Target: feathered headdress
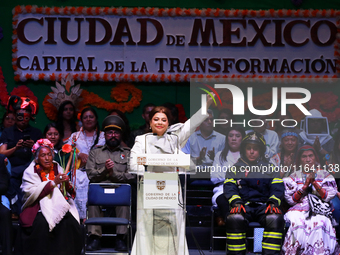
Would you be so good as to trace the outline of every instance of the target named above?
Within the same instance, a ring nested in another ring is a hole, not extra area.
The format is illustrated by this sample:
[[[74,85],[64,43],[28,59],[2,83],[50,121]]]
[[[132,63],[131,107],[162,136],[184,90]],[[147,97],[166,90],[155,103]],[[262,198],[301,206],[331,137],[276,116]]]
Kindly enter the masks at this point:
[[[72,76],[73,75],[68,74],[66,78],[62,78],[61,80],[61,84],[60,85],[57,81],[56,83],[56,87],[51,87],[51,88],[53,92],[47,94],[52,98],[47,100],[58,109],[61,104],[65,101],[70,101],[76,106],[83,99],[80,96],[82,92],[82,89],[80,89],[80,84],[76,85],[74,85],[74,80]]]

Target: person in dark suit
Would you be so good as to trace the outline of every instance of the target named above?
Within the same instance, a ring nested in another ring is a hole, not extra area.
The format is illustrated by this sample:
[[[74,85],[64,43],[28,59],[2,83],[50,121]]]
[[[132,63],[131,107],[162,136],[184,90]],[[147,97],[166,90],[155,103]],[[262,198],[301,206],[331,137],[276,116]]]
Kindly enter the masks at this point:
[[[11,203],[12,216],[13,220],[17,218],[21,211],[23,193],[21,191],[20,187],[24,170],[28,167],[31,162],[32,157],[31,148],[36,141],[42,137],[42,133],[40,129],[30,126],[30,121],[34,119],[37,112],[37,103],[30,99],[25,97],[12,96],[9,100],[8,106],[8,110],[15,112],[15,124],[3,131],[0,140],[0,153],[5,155],[8,159],[11,165],[11,170],[10,185],[7,193]]]

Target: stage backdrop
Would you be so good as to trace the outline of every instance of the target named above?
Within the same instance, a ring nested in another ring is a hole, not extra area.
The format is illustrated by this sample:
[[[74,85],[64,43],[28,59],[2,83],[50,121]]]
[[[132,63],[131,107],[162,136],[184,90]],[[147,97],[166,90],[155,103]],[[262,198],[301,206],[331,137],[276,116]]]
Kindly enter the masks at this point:
[[[165,102],[182,103],[189,118],[189,77],[225,75],[263,76],[272,75],[298,76],[321,75],[334,76],[336,72],[334,50],[336,21],[333,12],[317,12],[316,9],[340,9],[340,4],[336,1],[302,1],[301,9],[313,9],[307,12],[286,12],[298,8],[289,1],[282,2],[262,1],[214,1],[209,3],[202,1],[146,1],[142,3],[135,1],[116,1],[112,9],[112,1],[47,1],[37,0],[33,2],[14,0],[0,3],[0,39],[1,56],[0,61],[4,78],[0,85],[1,98],[19,88],[16,92],[34,94],[38,99],[40,107],[37,125],[42,129],[49,121],[43,108],[43,103],[52,86],[69,72],[75,75],[75,84],[80,84],[82,89],[93,98],[100,98],[102,105],[97,102],[98,110],[101,121],[117,98],[113,99],[112,94],[119,81],[131,84],[142,92],[141,106],[128,110],[127,115],[133,128],[142,123],[141,109],[144,104],[151,102],[159,105]],[[222,32],[230,30],[232,35],[229,39]],[[26,85],[30,91],[18,86]],[[89,9],[86,7],[111,7]],[[78,37],[81,43],[74,45]],[[77,27],[82,33],[76,35]],[[118,8],[122,6],[133,9]]]

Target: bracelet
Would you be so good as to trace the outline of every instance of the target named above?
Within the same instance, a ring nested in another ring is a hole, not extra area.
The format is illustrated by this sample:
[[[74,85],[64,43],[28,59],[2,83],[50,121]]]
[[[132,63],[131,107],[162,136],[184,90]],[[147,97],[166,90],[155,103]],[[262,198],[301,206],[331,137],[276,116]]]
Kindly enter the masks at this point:
[[[303,194],[304,193],[300,190],[298,190],[297,192],[301,197]]]
[[[318,192],[322,190],[322,187],[321,186],[317,188],[316,189],[317,193]]]
[[[298,191],[294,193],[292,197],[295,202],[297,202],[301,199],[301,195],[300,198],[297,198],[297,195]]]

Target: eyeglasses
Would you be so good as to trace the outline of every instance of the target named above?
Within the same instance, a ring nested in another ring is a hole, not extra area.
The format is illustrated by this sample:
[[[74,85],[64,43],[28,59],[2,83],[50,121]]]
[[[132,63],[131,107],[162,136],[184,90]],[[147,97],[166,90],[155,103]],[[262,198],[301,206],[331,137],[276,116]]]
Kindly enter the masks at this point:
[[[117,136],[121,134],[121,132],[117,130],[109,130],[111,131],[107,131],[106,130],[105,135],[110,137],[113,136]]]
[[[31,117],[31,114],[27,113],[17,113],[16,115],[16,119],[19,121],[24,121],[22,120],[29,121]]]

